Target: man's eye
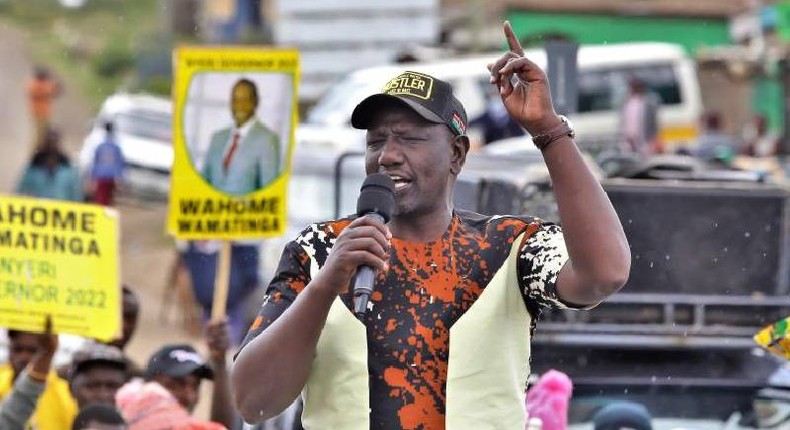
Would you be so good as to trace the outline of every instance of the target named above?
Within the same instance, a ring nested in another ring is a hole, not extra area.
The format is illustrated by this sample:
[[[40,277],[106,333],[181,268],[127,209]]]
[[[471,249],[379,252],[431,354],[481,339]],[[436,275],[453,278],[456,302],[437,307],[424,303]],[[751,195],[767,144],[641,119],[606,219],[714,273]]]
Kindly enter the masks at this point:
[[[420,142],[426,140],[422,138],[415,136],[407,136],[403,137],[403,140],[409,142]]]

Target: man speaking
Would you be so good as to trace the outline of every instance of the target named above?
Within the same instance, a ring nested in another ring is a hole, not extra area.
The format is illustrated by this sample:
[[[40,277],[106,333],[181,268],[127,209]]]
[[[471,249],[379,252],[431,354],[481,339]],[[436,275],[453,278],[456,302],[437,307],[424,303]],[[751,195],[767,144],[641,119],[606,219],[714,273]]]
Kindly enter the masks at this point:
[[[251,80],[241,79],[234,84],[231,94],[231,111],[234,123],[232,127],[221,129],[212,135],[202,172],[203,177],[213,186],[224,192],[235,195],[244,195],[255,191],[265,186],[280,174],[280,145],[278,136],[259,121],[255,116],[259,101],[257,88]]]
[[[629,274],[630,254],[624,232],[611,203],[575,145],[571,126],[553,110],[546,74],[527,58],[507,22],[504,31],[511,49],[490,66],[492,84],[496,84],[508,113],[532,135],[550,171],[563,227],[528,216],[485,216],[452,208],[453,189],[469,149],[466,112],[447,82],[420,73],[406,72],[390,81],[381,92],[362,101],[352,114],[352,126],[367,130],[366,173],[386,173],[395,183],[395,205],[387,225],[368,215],[310,225],[298,238],[287,245],[259,315],[246,338],[231,374],[237,408],[251,423],[278,414],[301,393],[304,401],[303,424],[306,429],[525,429],[525,399],[531,336],[541,306],[580,308],[593,306],[623,286]],[[371,267],[379,273],[361,321],[353,315],[353,295],[349,287],[360,266]]]

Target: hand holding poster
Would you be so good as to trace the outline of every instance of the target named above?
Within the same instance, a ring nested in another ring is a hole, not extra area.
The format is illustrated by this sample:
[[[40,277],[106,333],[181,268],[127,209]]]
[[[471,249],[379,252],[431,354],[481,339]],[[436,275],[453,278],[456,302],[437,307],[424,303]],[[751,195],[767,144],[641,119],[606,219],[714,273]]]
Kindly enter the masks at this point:
[[[120,332],[120,306],[118,256],[118,217],[114,210],[99,206],[30,198],[0,196],[0,326],[22,330],[41,331],[45,315],[51,315],[54,333],[70,333],[105,340],[112,340]]]
[[[293,132],[297,119],[297,96],[298,52],[291,50],[277,50],[238,48],[189,47],[176,50],[174,141],[175,158],[172,173],[168,231],[181,239],[245,239],[277,236],[285,232],[286,197]]]

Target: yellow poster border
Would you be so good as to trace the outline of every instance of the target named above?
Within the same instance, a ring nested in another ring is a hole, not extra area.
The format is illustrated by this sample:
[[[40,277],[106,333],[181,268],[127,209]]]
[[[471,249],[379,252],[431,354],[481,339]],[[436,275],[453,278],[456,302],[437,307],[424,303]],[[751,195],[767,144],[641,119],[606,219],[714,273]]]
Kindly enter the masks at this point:
[[[173,50],[174,77],[173,88],[174,111],[173,120],[173,138],[174,160],[171,172],[171,185],[166,232],[177,239],[198,240],[227,240],[254,239],[281,236],[287,228],[287,206],[288,190],[295,139],[295,130],[298,125],[299,51],[291,48],[232,46],[204,46],[182,45]],[[198,171],[191,158],[184,133],[184,116],[189,88],[194,77],[201,73],[279,73],[291,75],[291,101],[290,124],[287,148],[279,176],[263,188],[242,196],[237,196],[222,192],[208,183]],[[197,201],[207,203],[196,209],[196,205],[184,206],[185,202],[193,203]],[[214,213],[218,207],[224,209],[223,213]],[[203,227],[196,231],[195,226]],[[191,227],[185,231],[186,224]],[[248,227],[254,227],[252,233]]]
[[[120,213],[115,209],[97,205],[20,196],[0,195],[0,326],[27,331],[42,331],[45,315],[51,315],[54,334],[68,333],[108,342],[121,335],[122,325],[121,313],[122,306],[120,252]],[[53,220],[51,226],[36,225],[33,213],[44,211],[54,220],[60,219],[62,224],[59,229]],[[62,248],[54,244],[60,241],[70,243]],[[90,224],[85,224],[87,214],[92,216]],[[85,255],[75,254],[75,249],[82,249]],[[94,231],[88,233],[86,225],[90,225]],[[70,224],[75,228],[70,230],[63,226]],[[81,245],[74,249],[74,241],[78,241]],[[84,246],[93,242],[97,248]],[[40,272],[41,267],[47,267],[46,272]],[[87,230],[76,229],[77,224]]]

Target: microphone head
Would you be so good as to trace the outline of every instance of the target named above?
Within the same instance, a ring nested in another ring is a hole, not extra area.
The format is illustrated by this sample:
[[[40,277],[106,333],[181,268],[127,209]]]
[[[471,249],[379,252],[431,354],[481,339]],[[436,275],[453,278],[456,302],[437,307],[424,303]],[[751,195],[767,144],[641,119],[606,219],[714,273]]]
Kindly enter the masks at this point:
[[[374,173],[366,177],[361,187],[361,192],[357,204],[357,216],[363,216],[370,213],[376,213],[382,216],[385,223],[390,220],[395,204],[395,185],[392,179],[388,175],[380,173]]]

